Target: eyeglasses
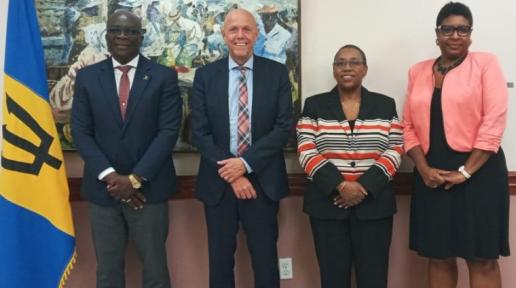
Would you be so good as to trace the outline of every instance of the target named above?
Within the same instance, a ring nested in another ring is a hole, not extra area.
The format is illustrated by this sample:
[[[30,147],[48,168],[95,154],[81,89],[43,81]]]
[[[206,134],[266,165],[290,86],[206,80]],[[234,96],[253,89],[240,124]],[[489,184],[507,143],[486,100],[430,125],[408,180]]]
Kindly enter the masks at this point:
[[[471,26],[462,25],[458,26],[445,25],[441,25],[436,28],[437,29],[435,30],[442,34],[441,35],[448,37],[453,35],[456,30],[457,34],[461,37],[465,37],[470,35],[472,31],[472,30]]]
[[[364,64],[364,62],[362,61],[357,60],[343,61],[339,60],[334,62],[333,61],[333,66],[340,69],[344,68],[349,65],[350,68],[354,69]]]
[[[141,34],[142,34],[142,30],[131,28],[122,28],[115,27],[111,28],[108,28],[107,31],[108,34],[119,36],[123,34],[122,33],[126,36],[137,36]]]

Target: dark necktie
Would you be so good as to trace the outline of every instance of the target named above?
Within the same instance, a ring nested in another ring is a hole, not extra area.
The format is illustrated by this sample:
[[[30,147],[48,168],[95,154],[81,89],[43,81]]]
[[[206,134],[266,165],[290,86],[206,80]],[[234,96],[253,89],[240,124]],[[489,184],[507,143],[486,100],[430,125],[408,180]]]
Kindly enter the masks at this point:
[[[122,72],[122,75],[120,79],[119,88],[119,102],[121,113],[122,119],[126,118],[125,117],[129,95],[130,89],[130,84],[129,80],[128,73],[132,67],[128,65],[125,65],[121,66],[115,67]]]
[[[246,67],[241,66],[237,68],[241,71],[239,86],[239,94],[238,117],[238,129],[237,148],[237,152],[238,156],[242,155],[247,149],[250,145],[250,130],[249,119],[248,96],[248,92],[246,78]]]

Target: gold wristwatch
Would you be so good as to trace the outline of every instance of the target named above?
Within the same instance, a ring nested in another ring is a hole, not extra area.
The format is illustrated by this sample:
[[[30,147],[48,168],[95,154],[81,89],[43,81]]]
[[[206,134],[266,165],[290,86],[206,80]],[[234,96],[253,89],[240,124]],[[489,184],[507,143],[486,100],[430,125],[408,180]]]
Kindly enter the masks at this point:
[[[128,174],[129,181],[130,179],[131,184],[134,189],[140,189],[142,186],[141,182],[140,182],[134,174],[130,174],[129,176]]]

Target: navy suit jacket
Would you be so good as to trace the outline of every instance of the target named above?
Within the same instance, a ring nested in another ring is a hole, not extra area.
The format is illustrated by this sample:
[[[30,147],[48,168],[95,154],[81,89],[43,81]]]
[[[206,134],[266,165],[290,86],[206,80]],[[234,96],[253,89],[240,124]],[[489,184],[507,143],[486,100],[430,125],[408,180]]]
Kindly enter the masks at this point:
[[[139,61],[131,88],[125,120],[122,120],[117,92],[113,66],[111,58],[82,69],[77,73],[72,111],[72,135],[76,146],[85,163],[83,181],[81,190],[83,197],[96,204],[107,206],[117,203],[107,191],[105,182],[98,180],[98,175],[108,167],[112,167],[120,174],[126,175],[132,173],[143,177],[145,181],[142,191],[150,203],[166,201],[176,190],[176,178],[171,153],[177,139],[182,117],[182,103],[178,86],[177,73],[173,70],[153,62],[140,55]]]
[[[248,175],[255,189],[260,189],[271,199],[276,201],[288,194],[288,182],[285,165],[283,149],[293,128],[293,113],[291,93],[291,88],[286,67],[280,63],[254,55],[253,67],[253,97],[251,121],[252,144],[242,156],[253,169],[253,173]],[[228,58],[224,58],[197,70],[194,82],[194,91],[191,101],[192,112],[193,142],[201,154],[200,164],[197,179],[197,197],[208,205],[214,205],[218,203],[226,189],[232,189],[229,184],[219,177],[217,161],[233,157],[230,151],[230,134],[228,93],[229,77]]]

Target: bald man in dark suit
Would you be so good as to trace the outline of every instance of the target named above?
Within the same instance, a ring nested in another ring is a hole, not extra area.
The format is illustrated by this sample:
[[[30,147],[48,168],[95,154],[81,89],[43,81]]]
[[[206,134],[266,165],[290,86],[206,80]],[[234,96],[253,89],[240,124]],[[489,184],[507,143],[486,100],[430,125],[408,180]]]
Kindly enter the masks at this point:
[[[278,236],[277,214],[280,199],[288,194],[288,186],[283,151],[293,124],[291,88],[286,67],[279,63],[253,55],[253,46],[258,35],[255,19],[247,10],[235,9],[227,13],[222,33],[229,50],[229,56],[197,70],[194,82],[194,94],[192,98],[192,122],[194,143],[202,155],[197,180],[197,197],[204,203],[209,242],[210,288],[234,288],[234,255],[239,222],[244,227],[251,256],[256,288],[279,288],[279,279],[276,244]]]

